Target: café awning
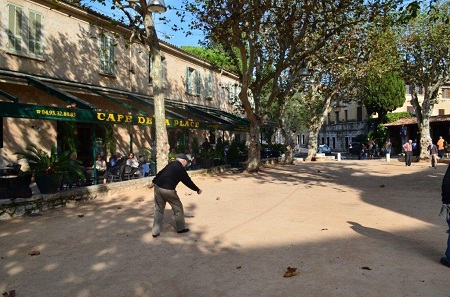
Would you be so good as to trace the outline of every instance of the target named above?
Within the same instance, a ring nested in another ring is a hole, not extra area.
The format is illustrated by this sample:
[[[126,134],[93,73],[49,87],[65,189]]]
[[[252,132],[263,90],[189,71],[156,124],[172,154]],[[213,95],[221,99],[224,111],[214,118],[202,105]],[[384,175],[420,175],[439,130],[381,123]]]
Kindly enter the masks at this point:
[[[28,118],[99,123],[107,122],[116,124],[139,125],[152,126],[154,122],[154,102],[152,97],[125,91],[85,84],[33,76],[27,74],[0,69],[0,82],[10,81],[34,87],[66,103],[64,107],[26,103],[19,103],[20,98],[14,96],[0,89],[0,95],[10,101],[0,101],[0,117]],[[217,129],[229,131],[248,131],[249,127],[248,121],[216,108],[172,100],[165,100],[166,120],[167,127],[174,127],[194,129]],[[86,94],[100,96],[111,103],[112,108],[107,111],[103,111],[87,99],[78,98],[73,90],[81,90]],[[116,112],[113,105],[124,107],[128,112]],[[30,101],[21,99],[21,102]]]

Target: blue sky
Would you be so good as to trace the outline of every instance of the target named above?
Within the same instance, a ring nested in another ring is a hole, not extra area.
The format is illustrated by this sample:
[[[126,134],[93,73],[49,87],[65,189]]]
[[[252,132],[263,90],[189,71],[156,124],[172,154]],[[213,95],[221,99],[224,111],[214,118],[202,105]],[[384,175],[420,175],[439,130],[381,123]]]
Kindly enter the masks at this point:
[[[177,46],[199,46],[198,41],[203,39],[203,35],[201,31],[192,32],[194,33],[186,38],[184,33],[171,30],[171,24],[167,25],[160,21],[158,21],[158,14],[155,14],[155,28],[160,39],[167,42]],[[110,10],[112,0],[106,0],[108,4],[105,6],[93,1],[84,1],[80,1],[85,4],[90,7],[90,8],[108,16],[113,17],[113,11]],[[176,10],[167,10],[163,15],[173,23],[180,27],[187,27],[187,25],[180,22],[180,18],[176,14]],[[180,9],[180,0],[165,0],[166,7],[170,5]],[[163,38],[166,36],[170,36],[170,39]]]

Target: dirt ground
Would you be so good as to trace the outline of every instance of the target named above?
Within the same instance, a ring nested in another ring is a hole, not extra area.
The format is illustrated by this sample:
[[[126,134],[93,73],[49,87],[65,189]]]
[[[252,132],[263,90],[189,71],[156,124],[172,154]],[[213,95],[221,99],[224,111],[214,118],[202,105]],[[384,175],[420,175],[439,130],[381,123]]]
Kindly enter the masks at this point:
[[[440,164],[435,170],[426,163],[414,163],[410,168],[395,159],[388,163],[381,160],[353,160],[310,162],[264,167],[259,174],[227,173],[215,176],[193,177],[194,182],[204,191],[200,196],[180,184],[177,189],[184,204],[187,224],[191,232],[184,234],[176,234],[171,209],[166,210],[164,231],[156,239],[151,236],[153,217],[153,190],[145,189],[103,199],[98,199],[44,212],[36,216],[0,221],[0,294],[14,290],[17,296],[68,296],[72,297],[125,296],[383,296],[450,296],[450,269],[438,263],[444,252],[447,238],[445,221],[438,214],[441,206],[440,188],[447,164]],[[289,266],[299,273],[291,277],[283,277]],[[36,250],[40,255],[29,255]]]

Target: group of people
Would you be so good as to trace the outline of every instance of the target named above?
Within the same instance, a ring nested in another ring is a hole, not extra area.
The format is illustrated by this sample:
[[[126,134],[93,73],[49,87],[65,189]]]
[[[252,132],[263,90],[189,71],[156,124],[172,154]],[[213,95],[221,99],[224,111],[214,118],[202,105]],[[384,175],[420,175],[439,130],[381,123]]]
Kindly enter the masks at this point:
[[[433,168],[437,168],[438,159],[443,157],[445,152],[446,142],[441,135],[435,145],[430,139],[427,149],[430,155],[431,165]],[[410,139],[402,145],[402,147],[405,153],[405,162],[406,166],[411,166],[412,156],[416,156],[419,154],[414,151],[418,150],[418,146],[417,142]]]

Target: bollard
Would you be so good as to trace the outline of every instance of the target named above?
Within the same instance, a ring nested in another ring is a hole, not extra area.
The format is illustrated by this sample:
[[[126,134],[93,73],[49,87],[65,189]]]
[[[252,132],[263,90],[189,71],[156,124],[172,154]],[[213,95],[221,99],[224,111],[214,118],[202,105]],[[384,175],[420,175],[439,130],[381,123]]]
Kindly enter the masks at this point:
[[[390,162],[390,155],[388,152],[386,155],[386,162]]]
[[[341,161],[341,153],[337,153],[337,161]]]

